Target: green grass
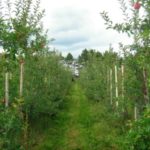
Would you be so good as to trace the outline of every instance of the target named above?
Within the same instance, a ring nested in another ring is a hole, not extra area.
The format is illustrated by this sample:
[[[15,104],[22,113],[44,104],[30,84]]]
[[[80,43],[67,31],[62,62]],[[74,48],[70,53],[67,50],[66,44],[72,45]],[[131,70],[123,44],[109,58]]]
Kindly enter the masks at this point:
[[[39,126],[33,133],[35,134],[32,138],[37,137],[35,138],[36,144],[30,149],[33,150],[121,150],[121,148],[119,149],[117,145],[118,136],[120,131],[121,130],[111,124],[116,124],[117,121],[113,121],[115,120],[106,108],[100,103],[93,103],[87,99],[84,93],[79,84],[75,83],[70,90],[70,92],[65,102],[64,107],[60,112],[58,116],[53,120],[49,120],[45,129],[43,129],[37,133]]]

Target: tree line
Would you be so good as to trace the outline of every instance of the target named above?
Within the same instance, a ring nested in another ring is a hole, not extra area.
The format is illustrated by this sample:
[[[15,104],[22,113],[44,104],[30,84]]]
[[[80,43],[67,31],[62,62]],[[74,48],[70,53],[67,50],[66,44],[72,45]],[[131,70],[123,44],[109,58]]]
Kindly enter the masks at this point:
[[[0,55],[0,123],[0,149],[12,150],[19,149],[17,150],[29,149],[30,124],[36,120],[44,116],[51,117],[57,114],[60,109],[69,89],[71,82],[71,74],[69,70],[63,66],[60,62],[61,58],[60,55],[55,52],[49,52],[49,47],[48,47],[50,40],[52,39],[48,40],[47,33],[43,28],[42,19],[44,15],[44,11],[40,7],[40,0],[33,1],[31,0],[15,0],[14,2],[7,0],[6,2],[0,1],[0,46],[3,51]]]
[[[117,118],[119,118],[120,125],[118,126],[121,130],[121,134],[124,135],[125,133],[124,139],[119,149],[126,149],[145,150],[150,149],[150,146],[148,142],[150,138],[150,133],[149,128],[150,122],[149,117],[149,102],[150,104],[149,95],[150,88],[149,85],[149,79],[150,67],[149,63],[150,49],[150,2],[149,0],[145,1],[144,0],[136,1],[130,0],[128,3],[123,0],[119,0],[123,14],[124,22],[120,23],[114,23],[110,18],[108,13],[104,11],[101,15],[105,22],[107,29],[112,29],[117,31],[120,33],[127,33],[128,36],[132,38],[134,42],[130,45],[124,45],[120,42],[119,47],[121,54],[114,52],[112,46],[105,52],[103,54],[93,50],[87,50],[85,49],[79,57],[79,59],[85,66],[81,71],[81,77],[80,82],[84,89],[86,94],[90,101],[94,101],[105,105],[109,113],[113,113]],[[143,15],[140,11],[144,11]],[[129,16],[129,10],[131,11]]]

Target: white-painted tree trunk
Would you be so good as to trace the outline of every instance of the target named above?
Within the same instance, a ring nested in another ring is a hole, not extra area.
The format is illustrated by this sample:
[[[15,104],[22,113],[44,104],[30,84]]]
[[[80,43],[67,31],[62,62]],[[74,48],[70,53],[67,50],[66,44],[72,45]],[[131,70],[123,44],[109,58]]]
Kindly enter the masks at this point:
[[[24,63],[22,61],[20,64],[20,81],[19,92],[19,96],[22,97],[23,95],[23,77],[24,67]]]
[[[5,107],[8,107],[9,105],[9,73],[7,71],[5,74]]]
[[[112,92],[113,88],[112,83],[112,69],[110,69],[110,102],[111,106],[113,103],[113,99]]]
[[[117,66],[115,64],[115,80],[116,92],[116,106],[117,108],[119,104],[118,101],[118,81],[117,70]]]

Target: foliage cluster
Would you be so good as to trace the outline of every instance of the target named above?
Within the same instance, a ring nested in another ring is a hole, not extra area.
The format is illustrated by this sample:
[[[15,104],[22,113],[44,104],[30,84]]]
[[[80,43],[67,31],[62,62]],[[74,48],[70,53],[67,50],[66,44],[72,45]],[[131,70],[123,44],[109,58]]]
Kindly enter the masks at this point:
[[[126,139],[126,144],[125,142],[126,146],[127,144],[126,149],[133,150],[149,150],[150,148],[150,142],[149,144],[150,138],[150,108],[147,108],[144,114],[138,121],[134,122],[131,128],[128,133]]]
[[[23,150],[23,148],[20,140],[21,134],[23,130],[24,126],[22,118],[19,110],[17,109],[19,108],[17,103],[13,103],[13,106],[11,108],[7,109],[6,110],[2,104],[0,106],[0,136],[0,148],[4,150],[14,150],[18,149],[19,150]]]
[[[40,114],[41,115],[49,115],[47,116],[55,115],[59,110],[66,96],[71,83],[71,74],[69,70],[63,66],[60,62],[60,57],[55,54],[51,55],[53,54],[46,53],[46,54],[33,57],[32,57],[26,61],[26,67],[24,73],[25,71],[24,83],[25,81],[24,87],[24,91],[25,107],[27,107],[30,116],[38,118]]]
[[[88,56],[86,62],[86,66],[85,64],[84,69],[81,70],[81,74],[80,79],[81,83],[86,91],[86,94],[88,98],[96,101],[103,100],[105,100],[104,99],[106,92],[106,87],[105,76],[105,72],[106,74],[104,67],[105,69],[105,65],[102,61],[102,57],[98,57],[93,53],[95,55],[90,55],[90,52],[88,52],[87,55]]]

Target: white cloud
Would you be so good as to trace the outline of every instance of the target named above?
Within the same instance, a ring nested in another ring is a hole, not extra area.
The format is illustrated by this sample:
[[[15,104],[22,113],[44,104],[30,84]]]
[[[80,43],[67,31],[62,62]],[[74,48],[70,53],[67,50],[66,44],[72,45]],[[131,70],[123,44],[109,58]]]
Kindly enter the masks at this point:
[[[42,2],[42,7],[45,8],[46,12],[46,16],[44,20],[45,27],[49,29],[49,36],[50,38],[54,38],[57,40],[52,43],[52,46],[61,51],[64,56],[67,52],[70,52],[76,56],[85,48],[94,48],[99,50],[102,51],[106,50],[109,46],[110,42],[116,48],[117,43],[122,42],[123,42],[127,43],[131,41],[125,35],[121,35],[118,33],[114,31],[105,29],[104,22],[101,17],[100,14],[103,10],[107,11],[112,19],[116,22],[120,22],[123,18],[123,17],[120,10],[118,0],[104,0],[106,1],[98,0],[52,0],[41,0]]]
[[[92,48],[101,51],[108,49],[110,42],[114,47],[116,51],[118,46],[117,46],[119,42],[128,43],[131,41],[127,36],[123,35],[111,30],[106,30],[103,19],[101,18],[100,14],[103,10],[107,11],[112,19],[116,22],[120,22],[123,18],[121,10],[120,11],[118,0],[41,0],[41,7],[45,9],[46,13],[44,19],[43,18],[45,28],[46,28],[50,31],[48,32],[49,38],[53,38],[57,40],[53,42],[52,42],[50,46],[50,47],[54,47],[60,51],[63,55],[65,55],[69,52],[70,52],[75,56],[79,55],[84,48]]]

